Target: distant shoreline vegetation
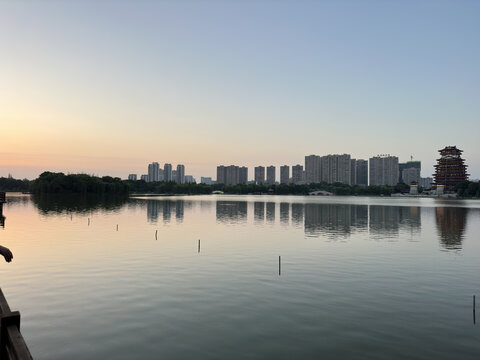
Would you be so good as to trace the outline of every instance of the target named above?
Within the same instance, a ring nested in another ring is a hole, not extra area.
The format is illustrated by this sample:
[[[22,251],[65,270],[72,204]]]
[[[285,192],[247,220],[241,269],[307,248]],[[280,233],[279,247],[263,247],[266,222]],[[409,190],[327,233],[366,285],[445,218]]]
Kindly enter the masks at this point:
[[[329,184],[325,183],[316,183],[301,185],[296,184],[262,185],[249,184],[245,185],[229,185],[217,184],[211,185],[191,183],[181,184],[170,182],[146,182],[142,180],[132,181],[109,176],[99,177],[83,174],[69,174],[49,172],[44,172],[36,179],[32,181],[9,178],[0,178],[0,191],[29,191],[34,194],[88,194],[111,195],[145,194],[188,195],[211,194],[215,192],[222,192],[226,194],[241,194],[304,195],[317,191],[326,191],[336,195],[389,196],[396,193],[409,193],[409,185],[400,183],[395,186],[369,186],[365,187],[340,183]],[[456,188],[459,197],[467,198],[480,197],[480,182],[473,182],[467,181],[457,184]]]

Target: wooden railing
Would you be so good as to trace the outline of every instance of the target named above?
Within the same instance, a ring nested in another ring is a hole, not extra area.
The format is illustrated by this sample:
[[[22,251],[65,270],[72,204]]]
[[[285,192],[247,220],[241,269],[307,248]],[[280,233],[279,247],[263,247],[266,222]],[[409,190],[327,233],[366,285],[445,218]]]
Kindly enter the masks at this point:
[[[12,312],[0,288],[0,359],[2,360],[9,359],[22,360],[33,359],[20,331],[20,314],[17,310]]]

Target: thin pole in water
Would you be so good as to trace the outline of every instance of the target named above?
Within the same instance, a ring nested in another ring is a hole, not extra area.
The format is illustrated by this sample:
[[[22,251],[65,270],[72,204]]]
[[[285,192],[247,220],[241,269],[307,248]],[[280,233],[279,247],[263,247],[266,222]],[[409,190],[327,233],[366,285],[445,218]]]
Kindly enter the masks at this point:
[[[473,295],[473,322],[475,326],[476,322],[476,314],[475,312],[476,308],[475,310],[476,306],[476,297],[477,296]]]
[[[279,264],[278,262],[279,268],[279,276],[281,276],[281,256],[279,256]]]
[[[118,231],[118,223],[116,226],[116,231]]]
[[[157,231],[156,229],[155,236],[156,241],[157,239],[158,229]]]
[[[198,241],[198,253],[200,253],[200,238]]]

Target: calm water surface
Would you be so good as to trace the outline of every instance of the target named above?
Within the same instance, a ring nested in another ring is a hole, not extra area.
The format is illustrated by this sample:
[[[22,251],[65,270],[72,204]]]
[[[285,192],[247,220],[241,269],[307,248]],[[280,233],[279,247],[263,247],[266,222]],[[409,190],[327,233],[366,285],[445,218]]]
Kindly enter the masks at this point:
[[[111,201],[76,199],[61,201],[10,194],[0,219],[0,243],[13,251],[14,259],[11,264],[0,262],[0,285],[13,309],[22,313],[22,331],[35,359],[448,359],[478,359],[480,355],[480,323],[474,324],[472,296],[480,297],[480,202],[352,197],[199,196],[194,197],[142,198]]]

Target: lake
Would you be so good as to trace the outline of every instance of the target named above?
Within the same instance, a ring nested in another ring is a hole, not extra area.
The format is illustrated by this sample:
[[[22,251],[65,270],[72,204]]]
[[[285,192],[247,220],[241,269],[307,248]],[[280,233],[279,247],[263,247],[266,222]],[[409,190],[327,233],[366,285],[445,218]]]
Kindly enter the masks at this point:
[[[37,198],[19,194],[8,194],[0,224],[0,244],[13,250],[14,258],[10,265],[0,259],[1,287],[12,309],[22,313],[21,330],[35,359],[424,359],[477,359],[480,354],[480,328],[472,308],[473,294],[480,298],[480,200],[450,201],[422,198],[324,197],[282,196],[227,196],[142,197],[129,199]]]

